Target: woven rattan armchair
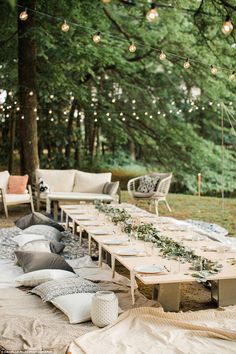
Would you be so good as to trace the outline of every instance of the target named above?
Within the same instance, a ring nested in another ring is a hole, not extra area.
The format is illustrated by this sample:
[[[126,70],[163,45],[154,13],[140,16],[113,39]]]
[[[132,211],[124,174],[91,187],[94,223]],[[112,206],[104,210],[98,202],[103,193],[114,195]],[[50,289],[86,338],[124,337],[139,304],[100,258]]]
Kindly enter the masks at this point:
[[[172,177],[172,173],[152,173],[147,175],[147,176],[159,178],[159,179],[155,187],[154,191],[146,193],[142,193],[138,191],[138,188],[141,180],[143,176],[137,177],[132,179],[128,181],[127,188],[128,192],[132,199],[138,202],[142,200],[147,200],[149,201],[150,209],[151,212],[153,204],[155,207],[156,214],[158,215],[158,208],[159,202],[163,201],[168,209],[171,213],[171,209],[166,199],[167,194],[168,194],[171,182]]]

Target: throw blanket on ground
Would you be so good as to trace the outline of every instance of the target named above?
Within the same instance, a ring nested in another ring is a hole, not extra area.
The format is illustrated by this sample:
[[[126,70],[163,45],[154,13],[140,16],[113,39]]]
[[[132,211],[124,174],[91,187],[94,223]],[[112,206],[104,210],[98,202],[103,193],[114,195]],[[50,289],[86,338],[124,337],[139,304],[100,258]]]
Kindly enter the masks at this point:
[[[18,351],[23,350],[38,353],[45,351],[55,354],[65,354],[70,343],[78,337],[90,331],[98,329],[90,322],[74,325],[69,324],[66,316],[59,310],[49,303],[43,303],[38,296],[29,294],[24,291],[14,288],[0,289],[0,344],[9,351]],[[126,310],[132,308],[130,293],[130,288],[117,284],[109,282],[99,282],[102,289],[113,291],[117,294],[121,309]],[[150,306],[157,305],[156,302],[148,300],[137,291],[136,294],[137,301],[135,306]]]
[[[220,353],[231,354],[236,353],[236,305],[223,311],[215,310],[200,311],[195,313],[164,313],[162,309],[148,308],[141,308],[129,310],[121,315],[116,322],[106,328],[91,332],[75,340],[69,347],[68,354],[102,354],[106,353],[113,354],[174,354],[188,353],[195,354],[203,353],[205,354]]]

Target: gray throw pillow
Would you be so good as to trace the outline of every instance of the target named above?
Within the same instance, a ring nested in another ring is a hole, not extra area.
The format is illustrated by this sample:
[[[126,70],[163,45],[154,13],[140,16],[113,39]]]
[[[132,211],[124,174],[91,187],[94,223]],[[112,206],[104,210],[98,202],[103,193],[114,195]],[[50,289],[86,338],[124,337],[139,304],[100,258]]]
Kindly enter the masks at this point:
[[[60,254],[64,250],[65,246],[64,244],[59,242],[53,241],[51,241],[50,244],[50,249],[52,253]]]
[[[26,273],[38,270],[45,269],[59,269],[69,271],[75,273],[73,269],[65,260],[62,256],[56,254],[44,252],[39,252],[15,251],[15,253],[18,262],[23,269],[24,272]]]
[[[108,182],[104,184],[103,190],[103,194],[115,195],[117,193],[119,186],[119,181],[115,181],[117,182]]]
[[[47,225],[33,225],[29,227],[25,229],[24,229],[23,233],[26,234],[28,234],[43,235],[46,239],[51,241],[55,241],[59,242],[61,240],[62,236],[61,232],[54,228],[54,227]]]
[[[59,296],[72,294],[77,293],[94,293],[102,289],[98,285],[88,280],[83,280],[85,279],[78,277],[73,278],[66,278],[55,280],[49,281],[39,285],[32,289],[30,292],[37,295],[41,297],[44,302],[49,301]]]
[[[33,225],[47,225],[51,226],[55,228],[59,231],[61,232],[65,231],[64,227],[53,220],[42,214],[37,212],[35,212],[22,217],[15,221],[15,225],[21,229],[23,230]]]

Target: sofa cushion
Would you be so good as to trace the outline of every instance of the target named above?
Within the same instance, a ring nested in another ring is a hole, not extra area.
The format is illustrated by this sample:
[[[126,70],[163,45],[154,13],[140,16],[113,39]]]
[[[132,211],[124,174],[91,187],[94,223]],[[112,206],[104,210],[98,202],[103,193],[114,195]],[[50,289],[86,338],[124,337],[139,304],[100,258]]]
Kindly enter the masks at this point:
[[[76,171],[75,174],[75,180],[74,185],[73,192],[79,192],[84,193],[82,192],[89,193],[102,193],[105,183],[110,182],[112,174],[110,172],[108,173],[89,173],[80,171]]]
[[[8,171],[2,171],[4,172],[0,172],[0,188],[1,188],[5,191],[6,191],[8,184],[9,177],[10,175]]]
[[[36,212],[29,214],[22,217],[16,220],[15,223],[16,226],[23,230],[33,225],[48,225],[55,228],[60,231],[60,232],[65,231],[63,226],[52,220],[46,216],[40,213]]]
[[[8,186],[7,193],[12,194],[23,194],[26,192],[28,180],[28,175],[23,175],[25,176],[10,176],[8,182]]]
[[[36,169],[36,182],[38,185],[40,177],[49,187],[51,192],[72,192],[74,184],[75,174],[75,170],[54,170],[40,169]]]

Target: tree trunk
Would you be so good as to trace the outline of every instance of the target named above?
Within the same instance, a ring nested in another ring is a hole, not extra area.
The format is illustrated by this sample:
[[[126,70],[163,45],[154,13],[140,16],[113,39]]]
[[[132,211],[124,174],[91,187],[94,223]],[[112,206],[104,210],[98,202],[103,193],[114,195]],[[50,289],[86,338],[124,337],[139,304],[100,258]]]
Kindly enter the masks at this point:
[[[21,173],[26,173],[29,175],[31,184],[34,177],[35,169],[39,167],[38,147],[37,124],[37,114],[34,110],[37,106],[36,74],[36,45],[33,32],[35,25],[35,13],[29,12],[27,21],[21,21],[18,16],[18,70],[19,90],[20,106],[21,116],[24,116],[24,119],[20,119],[20,134],[22,150],[21,153],[22,162],[21,166],[22,170]],[[23,8],[19,6],[19,13],[23,11],[23,9],[29,7],[34,10],[35,6],[36,0],[18,0],[18,5],[23,6]]]
[[[16,124],[16,114],[17,113],[13,112],[12,113],[10,124],[10,135],[9,139],[10,141],[9,152],[8,169],[10,174],[12,174],[13,170],[14,156],[15,136]]]
[[[68,141],[66,145],[65,151],[65,155],[67,162],[68,168],[69,166],[71,155],[71,149],[73,145],[74,140],[73,137],[73,130],[74,112],[75,110],[78,102],[74,99],[72,104],[71,106],[71,110],[70,110],[68,123],[67,130],[67,137]]]

